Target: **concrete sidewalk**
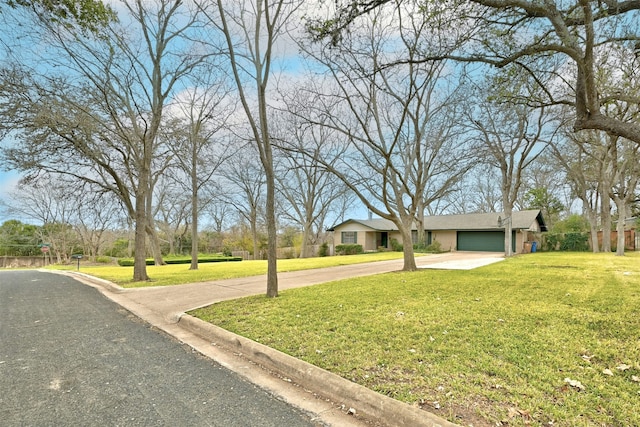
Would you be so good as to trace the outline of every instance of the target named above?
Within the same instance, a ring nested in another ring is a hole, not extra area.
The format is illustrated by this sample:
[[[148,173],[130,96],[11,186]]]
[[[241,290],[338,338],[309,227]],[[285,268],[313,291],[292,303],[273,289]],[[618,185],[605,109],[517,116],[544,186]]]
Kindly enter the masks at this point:
[[[128,299],[149,309],[169,319],[176,320],[185,312],[221,301],[235,299],[251,295],[258,295],[266,292],[266,275],[241,278],[170,286],[124,289],[112,288],[117,292],[126,294]],[[401,270],[403,266],[403,259],[393,260],[290,272],[278,273],[278,287],[280,291],[350,278],[366,276]],[[463,252],[450,252],[416,257],[416,263],[419,269],[425,268],[448,269],[472,269],[504,259],[493,253]]]
[[[79,280],[96,288],[106,296],[142,319],[242,375],[251,381],[283,398],[290,403],[319,416],[319,420],[326,425],[347,426],[377,425],[410,426],[455,426],[444,419],[409,405],[388,398],[321,369],[187,315],[187,311],[218,302],[266,292],[266,275],[172,286],[124,289],[109,282],[76,272],[64,272]],[[349,278],[402,270],[403,259],[284,273],[278,273],[279,291]],[[498,253],[454,252],[416,257],[416,264],[421,268],[468,269],[502,260]],[[275,377],[256,364],[275,372]]]

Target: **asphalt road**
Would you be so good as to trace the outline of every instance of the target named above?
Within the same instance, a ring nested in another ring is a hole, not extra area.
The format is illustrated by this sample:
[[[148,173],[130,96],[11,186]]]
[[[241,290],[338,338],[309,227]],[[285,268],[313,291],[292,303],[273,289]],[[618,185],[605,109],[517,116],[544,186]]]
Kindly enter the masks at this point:
[[[290,406],[165,334],[151,327],[104,297],[94,289],[65,276],[31,271],[0,272],[0,425],[5,426],[212,426],[289,426],[318,426],[309,416]]]

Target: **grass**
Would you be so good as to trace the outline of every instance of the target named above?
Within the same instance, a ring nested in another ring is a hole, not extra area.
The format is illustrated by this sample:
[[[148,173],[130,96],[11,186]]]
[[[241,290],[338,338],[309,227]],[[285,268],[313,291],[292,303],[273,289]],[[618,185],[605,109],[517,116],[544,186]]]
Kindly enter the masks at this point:
[[[639,426],[640,419],[640,253],[618,258],[610,254],[569,253],[536,253],[511,259],[471,271],[449,271],[427,270],[411,273],[393,273],[285,291],[276,300],[259,296],[221,303],[192,312],[195,316],[309,362],[391,397],[420,406],[462,425],[557,426]]]
[[[133,267],[109,266],[80,266],[81,272],[110,281],[124,287],[129,288],[156,286],[164,286],[252,276],[267,274],[267,261],[259,260],[257,261],[249,261],[199,264],[198,270],[189,270],[189,264],[178,264],[159,266],[147,266],[147,271],[152,281],[132,282]],[[279,272],[295,271],[370,262],[403,258],[402,252],[377,252],[358,255],[323,257],[300,259],[288,259],[278,260],[277,266]],[[57,269],[76,270],[77,264],[62,266],[57,265],[50,267]]]

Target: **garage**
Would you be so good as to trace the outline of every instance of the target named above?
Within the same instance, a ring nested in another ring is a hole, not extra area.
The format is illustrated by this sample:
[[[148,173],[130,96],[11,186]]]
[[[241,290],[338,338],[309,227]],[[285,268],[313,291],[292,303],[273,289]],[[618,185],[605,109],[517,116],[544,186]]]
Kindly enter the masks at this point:
[[[476,251],[499,252],[504,252],[504,231],[458,231],[457,236],[457,250],[462,251]],[[516,241],[515,230],[512,234],[512,249],[515,253]]]

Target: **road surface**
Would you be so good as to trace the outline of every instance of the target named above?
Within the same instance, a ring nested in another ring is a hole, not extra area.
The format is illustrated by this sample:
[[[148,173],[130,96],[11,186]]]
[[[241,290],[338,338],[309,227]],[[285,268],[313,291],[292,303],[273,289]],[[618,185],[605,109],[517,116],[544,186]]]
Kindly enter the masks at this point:
[[[0,271],[0,424],[7,426],[99,425],[104,426],[321,426],[300,410],[288,405],[221,366],[140,320],[93,289],[65,276],[33,271]]]

